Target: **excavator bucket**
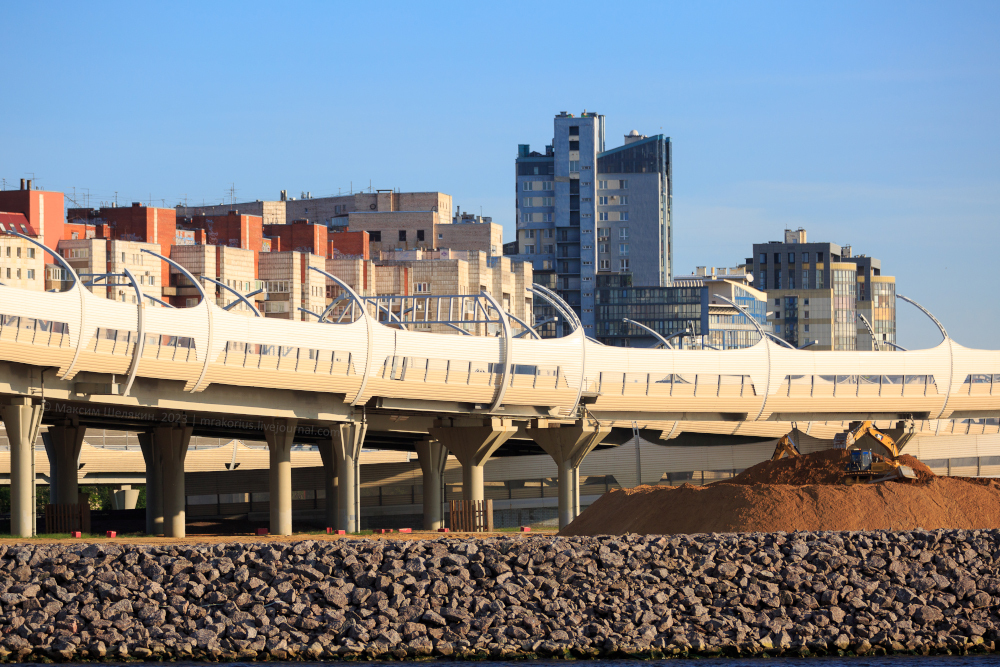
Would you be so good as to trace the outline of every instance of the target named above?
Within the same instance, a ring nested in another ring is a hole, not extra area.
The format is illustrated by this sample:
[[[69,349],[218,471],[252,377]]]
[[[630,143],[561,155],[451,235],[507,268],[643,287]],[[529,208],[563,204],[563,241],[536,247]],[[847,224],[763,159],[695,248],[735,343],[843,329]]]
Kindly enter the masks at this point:
[[[904,465],[900,464],[898,468],[898,472],[900,476],[909,479],[917,479],[917,476],[914,470],[909,466]]]

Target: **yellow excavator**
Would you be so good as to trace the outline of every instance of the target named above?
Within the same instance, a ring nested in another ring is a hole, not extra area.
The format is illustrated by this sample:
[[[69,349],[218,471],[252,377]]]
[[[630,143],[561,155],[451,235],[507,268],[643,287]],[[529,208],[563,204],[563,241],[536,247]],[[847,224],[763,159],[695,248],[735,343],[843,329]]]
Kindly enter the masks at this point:
[[[786,434],[778,440],[770,461],[776,461],[786,457],[792,458],[801,456],[801,453],[796,445],[791,439],[790,434]]]
[[[834,441],[834,448],[850,450],[850,457],[845,467],[844,481],[847,485],[860,482],[875,483],[899,478],[916,479],[917,475],[912,468],[896,461],[901,448],[893,437],[877,428],[871,421],[852,422],[848,430],[835,436]],[[862,449],[860,444],[865,435],[872,437],[885,451],[885,459],[875,459],[870,450]]]

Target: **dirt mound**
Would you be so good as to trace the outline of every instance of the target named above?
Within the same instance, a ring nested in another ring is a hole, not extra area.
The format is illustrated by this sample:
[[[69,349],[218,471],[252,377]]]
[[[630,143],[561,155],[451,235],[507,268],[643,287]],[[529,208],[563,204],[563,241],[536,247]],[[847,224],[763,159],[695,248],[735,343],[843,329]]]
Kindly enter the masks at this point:
[[[828,449],[822,451],[775,461],[765,461],[749,468],[736,477],[714,484],[740,484],[744,485],[765,484],[792,484],[797,485],[820,484],[842,484],[844,468],[850,455],[844,449]],[[925,482],[936,476],[929,468],[914,457],[902,454],[898,459],[900,463],[910,466],[918,476],[917,482]],[[875,460],[887,460],[882,455],[872,454]]]
[[[606,493],[563,530],[559,535],[589,535],[634,533],[649,534],[736,532],[896,530],[954,528],[1000,528],[1000,483],[990,480],[932,477],[925,483],[889,483],[870,485],[813,484],[804,486],[773,484],[719,483],[701,487],[686,485],[680,487],[646,486]]]

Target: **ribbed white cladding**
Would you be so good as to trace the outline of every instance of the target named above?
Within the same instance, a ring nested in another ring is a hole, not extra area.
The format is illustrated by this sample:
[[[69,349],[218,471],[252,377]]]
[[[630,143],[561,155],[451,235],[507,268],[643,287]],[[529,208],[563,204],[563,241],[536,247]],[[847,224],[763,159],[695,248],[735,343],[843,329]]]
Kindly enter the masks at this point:
[[[552,340],[512,339],[510,349],[511,372],[507,377],[505,404],[543,407],[571,415],[582,380],[585,392],[602,391],[590,409],[609,413],[668,412],[746,414],[745,420],[766,419],[773,413],[822,414],[911,413],[942,419],[954,413],[990,416],[1000,413],[1000,382],[965,383],[970,375],[1000,376],[1000,351],[969,350],[948,339],[933,349],[904,352],[837,352],[792,350],[763,341],[752,348],[722,351],[660,350],[607,347],[583,338],[579,330],[565,338]],[[146,335],[193,338],[194,350],[168,355],[147,348],[138,367],[138,376],[183,380],[188,390],[203,390],[212,380],[244,386],[316,386],[317,391],[344,393],[347,403],[362,404],[373,396],[490,403],[499,394],[506,342],[501,338],[454,335],[399,330],[361,319],[353,323],[335,324],[247,317],[203,301],[193,308],[145,308]],[[128,359],[129,346],[89,346],[98,329],[136,332],[137,305],[101,299],[77,285],[65,293],[41,293],[0,286],[0,314],[67,323],[71,350],[84,343],[71,372],[116,370]],[[225,363],[228,342],[317,350],[349,354],[350,362],[340,359],[334,382],[319,382],[321,369],[260,361],[259,366]],[[38,344],[0,335],[0,358],[35,364]],[[827,376],[932,377],[928,383],[901,386],[892,380],[832,386]],[[400,379],[386,372],[398,359],[414,359],[423,364],[423,371]],[[64,371],[70,367],[64,342],[58,357]],[[464,363],[465,382],[458,381]]]

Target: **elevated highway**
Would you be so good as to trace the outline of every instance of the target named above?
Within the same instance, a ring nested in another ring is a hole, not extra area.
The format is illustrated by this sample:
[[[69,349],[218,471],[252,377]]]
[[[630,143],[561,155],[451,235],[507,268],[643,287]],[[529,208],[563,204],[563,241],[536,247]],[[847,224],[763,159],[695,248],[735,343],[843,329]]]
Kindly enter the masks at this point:
[[[289,449],[293,441],[319,444],[330,479],[329,521],[349,531],[357,527],[356,468],[361,445],[417,450],[431,485],[441,474],[445,449],[461,460],[466,499],[482,499],[482,465],[505,444],[527,439],[554,458],[560,470],[560,523],[569,522],[575,512],[574,487],[581,461],[618,425],[685,421],[800,422],[862,419],[945,420],[1000,416],[1000,351],[966,349],[947,336],[932,350],[831,352],[787,349],[764,338],[752,348],[728,351],[615,348],[587,339],[573,311],[554,294],[541,292],[574,330],[562,339],[539,339],[528,325],[510,316],[488,294],[469,296],[496,325],[498,337],[414,331],[331,275],[326,276],[341,287],[350,306],[337,321],[276,320],[228,312],[203,293],[197,306],[179,309],[150,306],[136,283],[137,305],[103,299],[86,290],[78,278],[68,291],[41,293],[0,286],[0,401],[12,451],[13,531],[30,532],[30,447],[43,422],[49,424],[46,445],[58,482],[55,486],[60,503],[75,500],[75,467],[83,432],[89,425],[142,431],[157,516],[168,534],[183,534],[183,461],[191,434],[266,439],[271,452],[272,533],[291,532]],[[430,527],[441,521],[431,497],[428,508]]]

